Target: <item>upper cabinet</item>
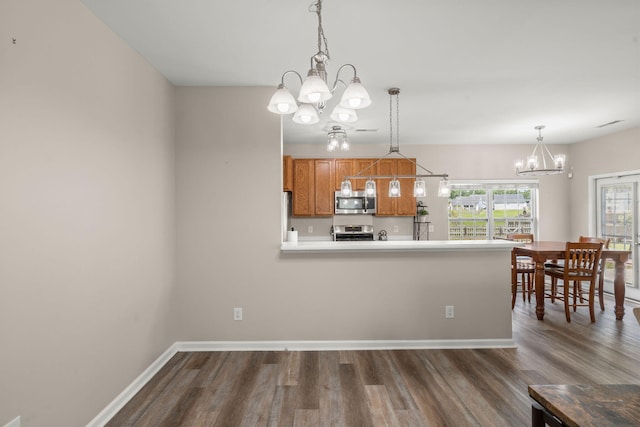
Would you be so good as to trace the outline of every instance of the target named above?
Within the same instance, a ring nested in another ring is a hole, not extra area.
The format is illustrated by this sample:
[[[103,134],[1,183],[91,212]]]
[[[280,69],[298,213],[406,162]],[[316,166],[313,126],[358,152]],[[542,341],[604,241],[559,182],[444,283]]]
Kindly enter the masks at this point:
[[[283,191],[293,191],[293,157],[286,155],[288,156],[283,156]]]
[[[374,165],[377,159],[369,158],[342,158],[338,159],[293,159],[290,166],[292,183],[293,216],[332,216],[334,212],[334,192],[339,190],[342,182],[346,176],[353,176],[364,171],[361,179],[351,179],[352,190],[363,190],[366,181],[370,175],[414,175],[416,170],[414,159],[382,159]],[[415,216],[416,201],[413,195],[413,179],[401,179],[401,198],[391,198],[387,195],[390,179],[376,179],[377,191],[377,216]],[[287,187],[286,168],[287,160],[284,158],[284,171],[285,192]]]
[[[334,173],[334,163],[333,159],[293,159],[293,189],[292,193],[293,205],[293,216],[332,216],[334,211],[334,186],[335,182]]]
[[[377,216],[414,216],[416,209],[416,200],[413,196],[413,180],[409,179],[400,179],[401,191],[401,196],[392,198],[388,196],[388,191],[390,178],[384,178],[380,179],[376,179],[377,195]],[[377,174],[382,175],[415,175],[416,172],[415,159],[381,159],[377,165]]]

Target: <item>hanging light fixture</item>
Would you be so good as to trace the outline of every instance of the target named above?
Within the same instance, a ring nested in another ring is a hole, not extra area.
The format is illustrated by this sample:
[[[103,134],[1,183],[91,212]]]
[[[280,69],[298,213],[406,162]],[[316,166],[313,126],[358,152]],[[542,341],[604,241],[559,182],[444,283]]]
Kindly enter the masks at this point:
[[[326,106],[326,102],[332,98],[339,82],[346,87],[339,103],[335,107],[331,114],[331,119],[348,124],[357,120],[355,110],[368,107],[371,103],[371,99],[367,91],[362,85],[355,67],[351,64],[344,64],[337,70],[335,80],[331,88],[327,84],[326,64],[330,58],[327,41],[322,24],[322,0],[317,0],[309,8],[310,12],[316,13],[318,21],[317,38],[318,42],[317,51],[310,59],[310,68],[305,79],[297,72],[293,70],[286,71],[281,77],[281,81],[271,99],[267,108],[271,112],[282,115],[295,113],[304,107],[308,111],[303,115],[294,116],[294,122],[304,124],[313,124],[320,120],[315,118],[322,112]],[[285,76],[291,73],[298,76],[301,86],[297,99],[299,105],[284,83]],[[349,85],[339,78],[340,72],[346,67],[353,68],[353,77]],[[314,118],[308,107],[313,108],[316,113]]]
[[[414,197],[425,197],[426,195],[426,188],[425,183],[422,179],[417,179],[414,183],[414,192],[413,190]]]
[[[350,182],[349,179],[361,179],[368,176],[368,179],[365,184],[365,192],[369,195],[376,194],[376,184],[374,179],[392,179],[389,183],[388,193],[389,197],[401,197],[401,190],[400,179],[415,179],[413,194],[414,197],[426,197],[426,189],[425,182],[419,178],[436,177],[441,178],[438,194],[439,197],[449,197],[450,193],[447,174],[435,174],[421,165],[401,154],[399,146],[399,97],[400,89],[396,88],[392,88],[387,91],[390,96],[389,102],[390,144],[389,152],[355,175],[349,176],[345,176],[343,182]],[[395,153],[395,154],[415,164],[416,169],[421,169],[426,173],[411,175],[373,175],[366,173],[383,159]],[[393,99],[395,96],[395,118],[394,115],[394,106]],[[394,117],[395,119],[395,135],[394,132]]]
[[[340,150],[344,151],[348,151],[350,147],[346,131],[339,126],[333,126],[331,131],[328,132],[328,138],[327,151],[332,152],[339,148]]]
[[[537,176],[559,174],[564,172],[566,157],[564,154],[558,154],[554,156],[543,142],[543,138],[540,133],[545,127],[543,124],[535,127],[539,134],[537,138],[537,142],[531,155],[527,157],[526,163],[521,160],[515,161],[515,170],[517,175],[522,176]]]

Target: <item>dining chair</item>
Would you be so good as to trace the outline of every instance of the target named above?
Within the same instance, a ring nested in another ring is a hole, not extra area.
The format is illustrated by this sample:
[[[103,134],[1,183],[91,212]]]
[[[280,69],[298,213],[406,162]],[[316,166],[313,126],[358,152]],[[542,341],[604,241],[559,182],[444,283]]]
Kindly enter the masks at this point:
[[[523,298],[523,301],[531,302],[531,295],[534,291],[534,284],[533,280],[535,272],[535,263],[527,256],[517,256],[513,250],[511,262],[512,266],[512,309],[514,308],[519,285],[520,285]],[[530,243],[534,241],[534,237],[533,234],[519,234],[513,233],[506,236],[507,240],[526,243]]]
[[[598,268],[598,283],[596,289],[598,293],[600,307],[603,312],[605,310],[604,301],[604,280],[605,260],[601,258]],[[602,243],[604,248],[609,248],[610,242],[609,238],[605,239],[603,238],[584,236],[580,236],[578,241],[581,242]]]
[[[563,266],[545,267],[545,274],[555,280],[557,288],[558,281],[562,281],[562,292],[557,292],[552,288],[550,293],[545,292],[545,296],[551,297],[553,301],[558,298],[564,302],[565,315],[567,322],[571,321],[570,307],[575,312],[578,306],[588,306],[591,322],[595,322],[594,304],[595,290],[598,273],[598,268],[601,258],[603,243],[579,242],[567,242]],[[588,283],[588,288],[583,288],[584,282]]]

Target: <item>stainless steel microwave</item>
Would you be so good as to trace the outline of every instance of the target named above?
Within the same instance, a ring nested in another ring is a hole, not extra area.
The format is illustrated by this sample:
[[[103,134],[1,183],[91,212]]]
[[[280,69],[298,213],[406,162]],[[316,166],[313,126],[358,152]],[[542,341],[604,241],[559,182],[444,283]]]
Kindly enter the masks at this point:
[[[343,196],[340,191],[335,191],[335,214],[376,214],[376,199],[375,195],[371,196],[366,196],[364,191],[353,191],[350,196]]]

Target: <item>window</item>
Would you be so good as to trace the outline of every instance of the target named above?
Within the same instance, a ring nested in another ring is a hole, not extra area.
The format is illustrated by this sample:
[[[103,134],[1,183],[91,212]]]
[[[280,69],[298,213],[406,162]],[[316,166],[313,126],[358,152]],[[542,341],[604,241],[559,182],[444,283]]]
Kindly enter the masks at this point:
[[[497,238],[504,238],[510,233],[531,233],[537,236],[537,205],[538,187],[536,182],[483,182],[451,182],[451,195],[449,199],[448,228],[448,234],[449,240],[483,240]]]

